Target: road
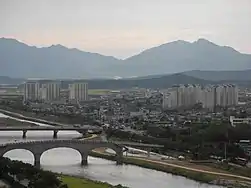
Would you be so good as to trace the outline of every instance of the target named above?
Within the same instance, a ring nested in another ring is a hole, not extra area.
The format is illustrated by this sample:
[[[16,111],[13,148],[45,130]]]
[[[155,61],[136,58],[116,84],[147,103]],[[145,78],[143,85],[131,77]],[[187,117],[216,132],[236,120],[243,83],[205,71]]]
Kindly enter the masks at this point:
[[[173,167],[179,168],[192,171],[204,173],[215,175],[223,176],[227,177],[236,178],[244,180],[251,181],[251,177],[242,176],[226,173],[216,172],[205,170],[203,170],[195,168],[187,167],[183,166],[170,163],[158,161],[144,158],[135,157],[131,157],[131,158],[135,158],[146,161],[158,164],[160,164]]]

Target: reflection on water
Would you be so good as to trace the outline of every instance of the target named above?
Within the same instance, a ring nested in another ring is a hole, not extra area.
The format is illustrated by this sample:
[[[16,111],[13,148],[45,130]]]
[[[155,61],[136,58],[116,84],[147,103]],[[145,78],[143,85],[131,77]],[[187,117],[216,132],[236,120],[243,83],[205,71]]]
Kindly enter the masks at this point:
[[[198,183],[194,181],[186,179],[182,177],[176,176],[169,174],[152,170],[130,165],[122,165],[120,166],[116,165],[116,162],[106,160],[92,157],[88,157],[88,166],[84,167],[79,166],[81,161],[80,154],[76,151],[72,149],[64,148],[57,148],[45,152],[41,157],[41,166],[43,169],[50,170],[56,172],[62,172],[67,174],[81,176],[100,181],[108,182],[114,185],[121,184],[126,185],[133,188],[143,188],[147,187],[152,188],[158,185],[159,188],[164,188],[168,187],[173,188],[178,188],[182,187],[191,188],[202,188],[217,187]],[[13,151],[6,153],[5,156],[15,160],[21,160],[27,163],[33,164],[34,160],[32,155],[30,152],[23,150],[13,150]]]
[[[153,188],[157,186],[161,188],[214,188],[219,187],[204,184],[200,184],[194,181],[178,176],[173,176],[173,175],[157,171],[130,165],[121,165],[117,166],[115,162],[93,157],[88,157],[88,166],[82,167],[80,166],[81,156],[77,151],[67,148],[57,148],[45,151],[41,157],[41,167],[44,169],[56,172],[62,172],[68,174],[81,176],[96,180],[107,182],[114,185],[120,184],[134,188]],[[34,164],[33,154],[28,151],[19,149],[21,150],[13,150],[5,154],[5,156],[15,160],[21,160],[24,162]],[[52,139],[53,131],[28,131],[26,140],[39,140]],[[17,131],[12,131],[10,132],[0,132],[0,143],[13,142],[14,140],[21,141],[22,140],[22,133]],[[69,139],[77,137],[81,134],[75,131],[60,131],[58,134],[58,139]]]

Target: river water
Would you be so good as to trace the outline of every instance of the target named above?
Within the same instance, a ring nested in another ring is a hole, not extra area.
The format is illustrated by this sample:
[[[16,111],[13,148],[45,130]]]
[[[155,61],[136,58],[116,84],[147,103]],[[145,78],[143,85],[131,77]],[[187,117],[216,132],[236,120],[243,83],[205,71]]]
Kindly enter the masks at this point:
[[[201,184],[192,180],[187,179],[183,177],[148,169],[143,168],[131,165],[116,165],[116,162],[88,156],[88,166],[82,167],[80,166],[81,156],[77,151],[67,148],[57,148],[45,151],[41,157],[41,166],[43,169],[66,174],[80,176],[99,181],[107,182],[114,185],[121,184],[133,188],[155,188],[156,186],[159,188],[219,188],[219,186],[208,185],[206,184]],[[19,149],[7,152],[4,156],[14,160],[20,160],[24,162],[34,164],[33,154],[26,150]],[[22,138],[22,132],[18,131],[13,131],[9,132],[0,132],[0,144],[15,141],[24,141]],[[28,131],[26,141],[31,140],[45,140],[52,139],[53,134],[52,131]],[[60,131],[58,134],[58,139],[71,139],[81,136],[77,131]],[[0,113],[0,117],[10,117]],[[42,126],[49,126],[41,123],[36,123]],[[16,118],[15,118],[17,120],[21,120]]]

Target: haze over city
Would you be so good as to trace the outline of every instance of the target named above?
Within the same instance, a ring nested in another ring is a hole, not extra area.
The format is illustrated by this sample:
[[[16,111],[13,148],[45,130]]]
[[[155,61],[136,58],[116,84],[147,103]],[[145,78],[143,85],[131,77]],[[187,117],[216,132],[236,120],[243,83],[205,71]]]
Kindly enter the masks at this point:
[[[22,1],[14,0],[2,0],[0,3],[0,37],[13,38],[31,45],[42,46],[49,46],[53,44],[61,44],[71,48],[78,48],[85,51],[96,52],[106,55],[110,55],[123,59],[136,54],[148,48],[176,40],[181,40],[194,41],[200,38],[205,38],[217,44],[230,46],[243,53],[251,53],[250,43],[251,39],[251,24],[249,24],[251,15],[251,1],[247,0],[212,0],[208,1],[194,0],[189,1],[183,0],[173,1],[175,0],[129,0],[125,1],[109,0],[104,1],[94,0],[77,0],[73,1],[67,0],[48,0],[40,1],[26,0]]]
[[[109,188],[218,188],[227,187],[251,188],[251,7],[251,0],[21,0],[0,0],[0,188]]]

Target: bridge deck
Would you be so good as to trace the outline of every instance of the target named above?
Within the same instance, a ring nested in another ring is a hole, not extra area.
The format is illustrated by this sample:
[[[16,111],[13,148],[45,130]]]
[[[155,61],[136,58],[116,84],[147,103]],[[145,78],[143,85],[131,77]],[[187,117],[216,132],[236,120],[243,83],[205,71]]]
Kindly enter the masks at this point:
[[[90,130],[98,129],[100,128],[92,127],[67,127],[69,126],[61,127],[45,127],[39,126],[35,126],[33,127],[0,127],[0,131],[26,131],[24,130],[29,131],[33,131],[37,130],[46,131],[50,130],[55,131],[65,130],[66,131],[73,131]]]
[[[128,146],[148,147],[156,147],[161,148],[159,147],[164,147],[163,145],[149,144],[140,143],[128,142],[108,142],[96,140],[43,140],[39,141],[35,141],[19,142],[14,142],[2,144],[1,143],[0,147],[5,147],[9,145],[17,145],[28,144],[26,145],[34,144],[38,144],[55,143],[61,142],[68,143],[78,143],[87,144],[94,143],[92,144],[99,143],[111,143],[119,145]]]

